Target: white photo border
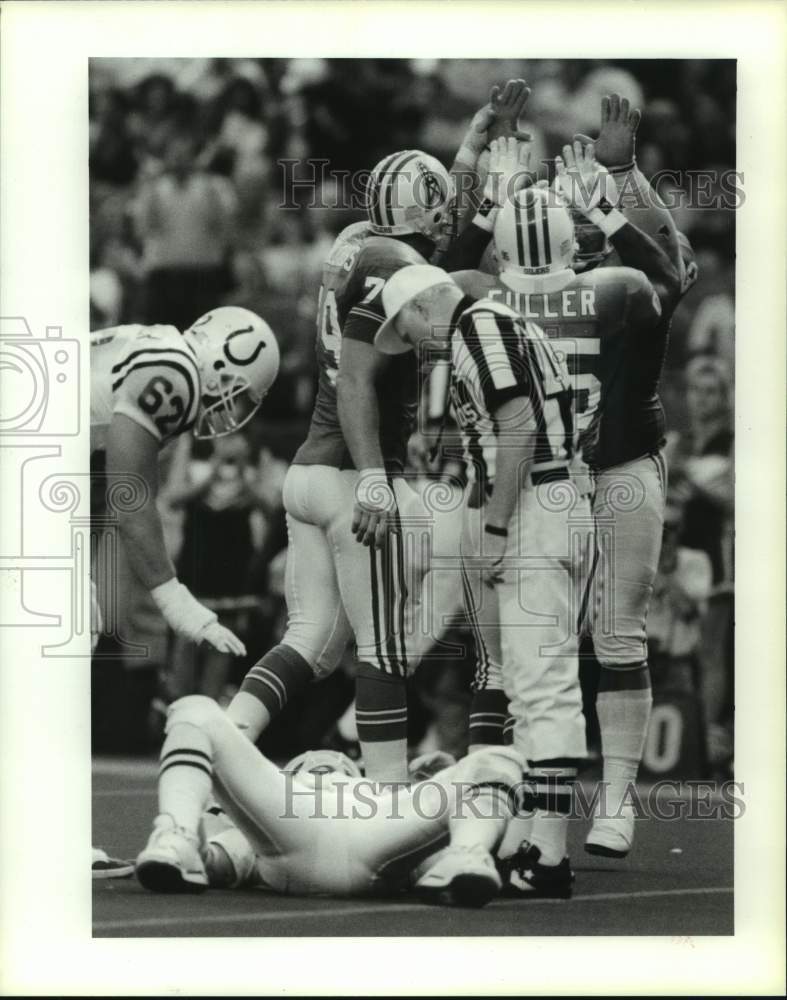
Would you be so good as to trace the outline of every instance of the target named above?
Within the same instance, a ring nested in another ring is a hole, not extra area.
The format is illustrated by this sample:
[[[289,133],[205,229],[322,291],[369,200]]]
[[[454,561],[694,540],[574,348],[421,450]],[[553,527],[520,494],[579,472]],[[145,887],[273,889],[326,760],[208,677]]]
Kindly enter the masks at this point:
[[[2,155],[0,316],[23,316],[38,339],[52,326],[82,343],[80,381],[88,386],[88,58],[102,56],[522,57],[733,58],[738,59],[738,165],[747,199],[738,216],[736,294],[737,333],[736,414],[737,487],[736,778],[745,784],[746,814],[735,825],[735,938],[584,938],[216,939],[94,940],[90,935],[90,754],[89,638],[80,659],[45,659],[37,629],[0,629],[0,841],[4,871],[0,887],[0,991],[5,994],[336,994],[749,994],[777,992],[784,987],[784,567],[785,177],[786,8],[778,3],[501,2],[493,0],[222,2],[65,2],[3,3],[1,44]],[[88,469],[89,399],[84,391],[78,401],[82,434],[52,439],[68,474]],[[19,485],[1,467],[3,540],[21,515]],[[37,610],[60,606],[62,582],[51,577],[32,600]],[[38,540],[52,551],[65,551],[68,543],[43,515]],[[38,534],[36,510],[24,510]]]

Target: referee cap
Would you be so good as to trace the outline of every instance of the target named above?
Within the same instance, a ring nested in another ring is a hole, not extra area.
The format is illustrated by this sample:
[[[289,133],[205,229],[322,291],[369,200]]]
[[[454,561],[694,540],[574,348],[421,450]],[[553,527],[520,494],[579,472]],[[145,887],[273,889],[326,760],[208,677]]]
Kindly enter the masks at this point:
[[[389,278],[382,291],[382,300],[386,318],[375,337],[375,346],[382,353],[392,355],[401,354],[412,350],[412,346],[401,338],[395,328],[394,323],[401,309],[410,301],[425,290],[435,286],[453,282],[451,276],[441,268],[426,264],[415,264],[403,267]]]

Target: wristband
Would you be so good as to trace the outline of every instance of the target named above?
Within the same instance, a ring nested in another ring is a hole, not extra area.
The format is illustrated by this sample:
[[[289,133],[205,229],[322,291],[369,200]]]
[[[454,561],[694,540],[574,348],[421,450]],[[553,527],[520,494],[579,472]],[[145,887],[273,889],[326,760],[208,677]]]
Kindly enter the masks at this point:
[[[636,157],[633,157],[629,162],[622,164],[608,167],[608,172],[612,175],[627,173],[636,168]]]
[[[608,237],[612,236],[622,228],[627,222],[625,216],[605,200],[602,200],[598,206],[590,210],[587,214],[587,218]]]
[[[485,524],[484,529],[485,533],[495,536],[504,538],[508,537],[508,528],[502,528],[489,524]]]
[[[498,213],[499,213],[499,208],[491,198],[485,196],[482,201],[478,211],[472,220],[473,224],[489,233],[493,232]]]

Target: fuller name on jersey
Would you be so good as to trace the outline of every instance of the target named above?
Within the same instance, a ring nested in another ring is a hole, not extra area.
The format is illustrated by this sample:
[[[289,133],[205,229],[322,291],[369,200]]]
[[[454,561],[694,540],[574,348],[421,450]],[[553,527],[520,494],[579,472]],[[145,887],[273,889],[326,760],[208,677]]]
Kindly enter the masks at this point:
[[[367,223],[357,223],[344,230],[337,239],[324,265],[318,306],[316,351],[318,364],[318,390],[308,436],[294,458],[296,464],[320,464],[351,470],[354,466],[342,432],[338,414],[336,383],[343,341],[351,338],[373,345],[375,334],[385,319],[381,295],[386,280],[403,266],[426,263],[424,258],[404,240],[374,236]],[[415,354],[409,353],[390,358],[384,378],[376,386],[379,414],[380,443],[386,466],[390,472],[402,472],[405,464],[407,443],[415,422],[418,396],[418,370]]]
[[[122,414],[141,426],[162,444],[193,427],[200,404],[200,383],[197,359],[180,332],[173,326],[123,325],[91,333],[91,452],[105,447],[106,432],[115,414]]]
[[[568,368],[573,391],[573,410],[585,463],[599,469],[623,463],[659,448],[663,433],[663,418],[656,394],[660,361],[654,379],[652,357],[661,350],[653,341],[662,342],[655,326],[661,317],[661,306],[652,285],[642,272],[624,266],[593,269],[579,274],[567,270],[563,281],[552,279],[547,291],[524,291],[534,286],[510,271],[494,276],[477,271],[460,272],[452,276],[463,289],[474,297],[486,296],[511,308],[526,320],[539,324]]]

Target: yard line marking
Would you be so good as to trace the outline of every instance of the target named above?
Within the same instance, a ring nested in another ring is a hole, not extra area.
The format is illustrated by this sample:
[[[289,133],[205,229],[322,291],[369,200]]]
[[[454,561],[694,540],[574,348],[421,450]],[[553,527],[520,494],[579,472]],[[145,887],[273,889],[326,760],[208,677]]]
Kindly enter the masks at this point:
[[[172,924],[190,925],[207,924],[213,925],[255,921],[296,920],[302,918],[318,918],[377,913],[429,912],[434,909],[423,903],[399,904],[384,904],[325,908],[308,910],[261,911],[232,914],[202,914],[194,916],[177,915],[136,919],[94,921],[93,931],[121,929],[135,927],[160,927]],[[732,887],[691,888],[668,890],[645,890],[629,892],[612,892],[575,896],[570,900],[539,898],[528,900],[501,900],[491,904],[491,912],[507,908],[543,904],[558,905],[566,903],[627,900],[673,896],[710,895],[730,894],[734,891]]]
[[[95,798],[134,797],[149,797],[157,795],[157,790],[154,784],[149,787],[143,788],[111,789],[94,789],[91,796]]]

